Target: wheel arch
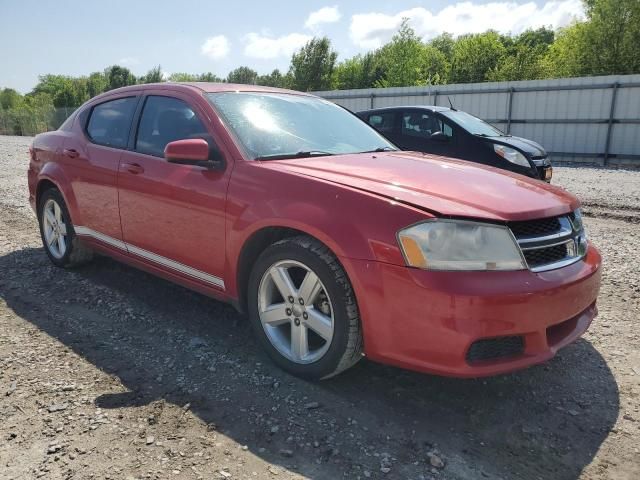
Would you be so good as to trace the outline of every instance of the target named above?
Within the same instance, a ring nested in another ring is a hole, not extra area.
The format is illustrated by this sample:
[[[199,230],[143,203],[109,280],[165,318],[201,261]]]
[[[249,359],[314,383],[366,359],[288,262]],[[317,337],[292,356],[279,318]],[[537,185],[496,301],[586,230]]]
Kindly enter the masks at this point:
[[[339,263],[345,268],[340,260],[338,252],[316,235],[300,229],[293,227],[281,225],[274,225],[272,226],[264,226],[251,233],[243,244],[237,259],[235,285],[237,293],[237,299],[236,308],[243,313],[247,313],[248,289],[248,285],[252,267],[257,259],[263,251],[271,245],[282,239],[299,236],[307,236],[325,245],[333,254],[337,258]]]
[[[51,189],[55,189],[60,191],[60,187],[48,178],[42,178],[38,183],[36,189],[36,205],[39,210],[40,204],[40,200],[44,192]]]
[[[58,190],[62,196],[71,217],[76,225],[80,220],[74,195],[67,177],[62,169],[58,166],[52,163],[48,163],[43,168],[38,177],[35,190],[35,199],[36,211],[39,207],[40,199],[42,194],[50,188],[54,188]]]

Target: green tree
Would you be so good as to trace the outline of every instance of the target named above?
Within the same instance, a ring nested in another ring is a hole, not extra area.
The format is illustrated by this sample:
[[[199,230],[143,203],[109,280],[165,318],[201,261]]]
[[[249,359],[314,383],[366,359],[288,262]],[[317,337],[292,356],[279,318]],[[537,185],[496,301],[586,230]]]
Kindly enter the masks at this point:
[[[290,84],[290,79],[287,75],[283,75],[278,69],[274,69],[270,74],[262,75],[258,75],[256,83],[260,85],[281,88],[288,88]]]
[[[567,76],[621,74],[628,74],[640,72],[640,2],[636,0],[585,0],[587,22],[576,23],[560,31],[545,60],[553,76]]]
[[[197,75],[197,79],[196,81],[204,82],[221,83],[225,81],[225,80],[220,77],[219,77],[211,72],[208,72]]]
[[[428,44],[430,46],[435,48],[444,54],[447,60],[451,62],[453,55],[454,46],[456,41],[450,33],[445,32],[438,36],[433,38]]]
[[[292,81],[292,88],[302,91],[314,91],[331,89],[332,83],[332,79],[338,54],[332,49],[330,40],[326,37],[321,38],[313,38],[297,52],[293,54],[289,71]]]
[[[160,64],[156,66],[149,70],[146,74],[139,78],[139,83],[147,84],[148,83],[160,83],[164,81],[163,74]]]
[[[24,98],[20,93],[13,89],[9,88],[5,88],[0,91],[0,106],[3,110],[7,110],[17,108],[24,102]]]
[[[548,77],[550,73],[545,58],[555,38],[555,31],[543,27],[536,30],[528,30],[515,37],[503,36],[501,40],[506,49],[506,53],[502,58],[500,62],[487,76],[488,81],[506,81],[539,79]]]
[[[129,69],[116,65],[105,68],[104,74],[106,79],[106,91],[130,85],[136,84],[136,78]]]
[[[90,98],[95,96],[106,91],[107,85],[107,81],[105,75],[101,72],[94,72],[89,75],[87,82],[87,92]]]
[[[499,65],[506,53],[506,49],[502,42],[499,34],[494,31],[488,31],[481,34],[470,34],[459,37],[455,44],[453,51],[450,79],[451,83],[465,83],[482,82],[488,80],[490,73]]]
[[[391,41],[382,47],[378,53],[380,64],[383,70],[383,78],[377,81],[377,86],[384,87],[423,85],[427,83],[425,64],[426,57],[424,53],[425,47],[413,29],[409,26],[407,17],[402,22],[398,32],[393,36]]]
[[[333,88],[342,89],[348,89],[367,88],[368,86],[363,85],[363,71],[364,63],[361,55],[357,55],[340,63],[335,67],[334,74]]]
[[[426,84],[435,85],[448,83],[451,65],[444,53],[440,50],[431,45],[427,45],[423,47],[420,59],[421,61],[421,78]]]
[[[228,73],[227,80],[228,83],[249,84],[255,85],[257,80],[258,74],[255,70],[245,66],[241,66]]]
[[[376,86],[379,81],[381,81],[384,75],[384,68],[381,64],[380,57],[378,52],[369,52],[363,55],[357,55],[338,64],[335,68],[334,73],[333,88],[344,89],[352,89],[371,88]]]
[[[174,72],[169,75],[168,80],[172,82],[195,82],[199,81],[198,76],[199,75],[183,72]]]

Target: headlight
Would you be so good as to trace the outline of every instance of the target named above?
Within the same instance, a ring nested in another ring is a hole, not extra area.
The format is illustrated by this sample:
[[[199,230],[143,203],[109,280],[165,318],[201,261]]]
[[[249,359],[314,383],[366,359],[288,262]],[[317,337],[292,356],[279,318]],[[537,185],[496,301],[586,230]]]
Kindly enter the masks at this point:
[[[408,266],[431,270],[518,270],[527,268],[513,236],[508,228],[504,226],[465,221],[433,220],[414,225],[398,232],[398,240],[406,262]]]
[[[530,164],[526,157],[516,150],[512,148],[502,145],[494,144],[494,152],[509,162],[525,167],[530,168]]]
[[[582,257],[587,254],[588,245],[587,234],[584,226],[581,211],[578,207],[569,217],[573,230],[579,233],[578,237],[576,239],[576,255]]]

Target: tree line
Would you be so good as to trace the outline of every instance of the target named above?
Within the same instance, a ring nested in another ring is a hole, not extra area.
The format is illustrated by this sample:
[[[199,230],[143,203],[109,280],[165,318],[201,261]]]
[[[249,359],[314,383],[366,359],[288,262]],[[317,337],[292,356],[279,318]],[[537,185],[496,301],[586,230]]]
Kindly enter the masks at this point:
[[[292,55],[288,70],[284,73],[277,69],[262,75],[248,66],[240,66],[222,78],[210,72],[200,74],[182,73],[164,74],[159,65],[138,78],[126,67],[115,65],[86,76],[42,75],[33,90],[24,96],[12,89],[0,89],[0,133],[28,134],[56,127],[70,111],[97,94],[127,85],[168,81],[179,82],[206,81],[264,85],[306,91],[448,84],[494,81],[528,80],[577,76],[640,73],[640,0],[584,0],[586,19],[555,31],[545,27],[515,35],[506,35],[490,30],[483,33],[462,35],[455,38],[447,32],[424,43],[405,20],[389,42],[376,50],[340,61],[328,37],[314,38]]]

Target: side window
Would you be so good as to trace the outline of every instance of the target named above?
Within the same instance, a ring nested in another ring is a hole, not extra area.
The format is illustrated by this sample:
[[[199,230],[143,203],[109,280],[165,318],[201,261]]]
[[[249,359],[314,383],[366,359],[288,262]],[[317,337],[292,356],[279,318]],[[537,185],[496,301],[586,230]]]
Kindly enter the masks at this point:
[[[139,152],[155,156],[163,157],[165,146],[169,143],[176,140],[195,138],[202,138],[212,144],[212,140],[203,124],[188,104],[181,100],[172,97],[154,96],[149,96],[146,100],[141,116],[136,139],[135,150]]]
[[[368,123],[377,130],[381,132],[392,132],[393,130],[394,116],[396,115],[392,112],[385,112],[383,113],[373,114],[368,117]]]
[[[104,145],[120,148],[126,147],[128,139],[131,123],[137,102],[136,97],[127,97],[105,102],[93,107],[87,126],[87,133],[94,142]]]
[[[453,137],[453,131],[450,125],[433,115],[427,113],[417,112],[405,112],[403,116],[402,129],[402,134],[409,136],[423,138],[428,138],[435,132],[440,131],[449,137]]]
[[[441,131],[443,132],[445,136],[450,137],[450,138],[453,137],[453,130],[451,126],[447,123],[443,121],[440,121],[442,127]]]

